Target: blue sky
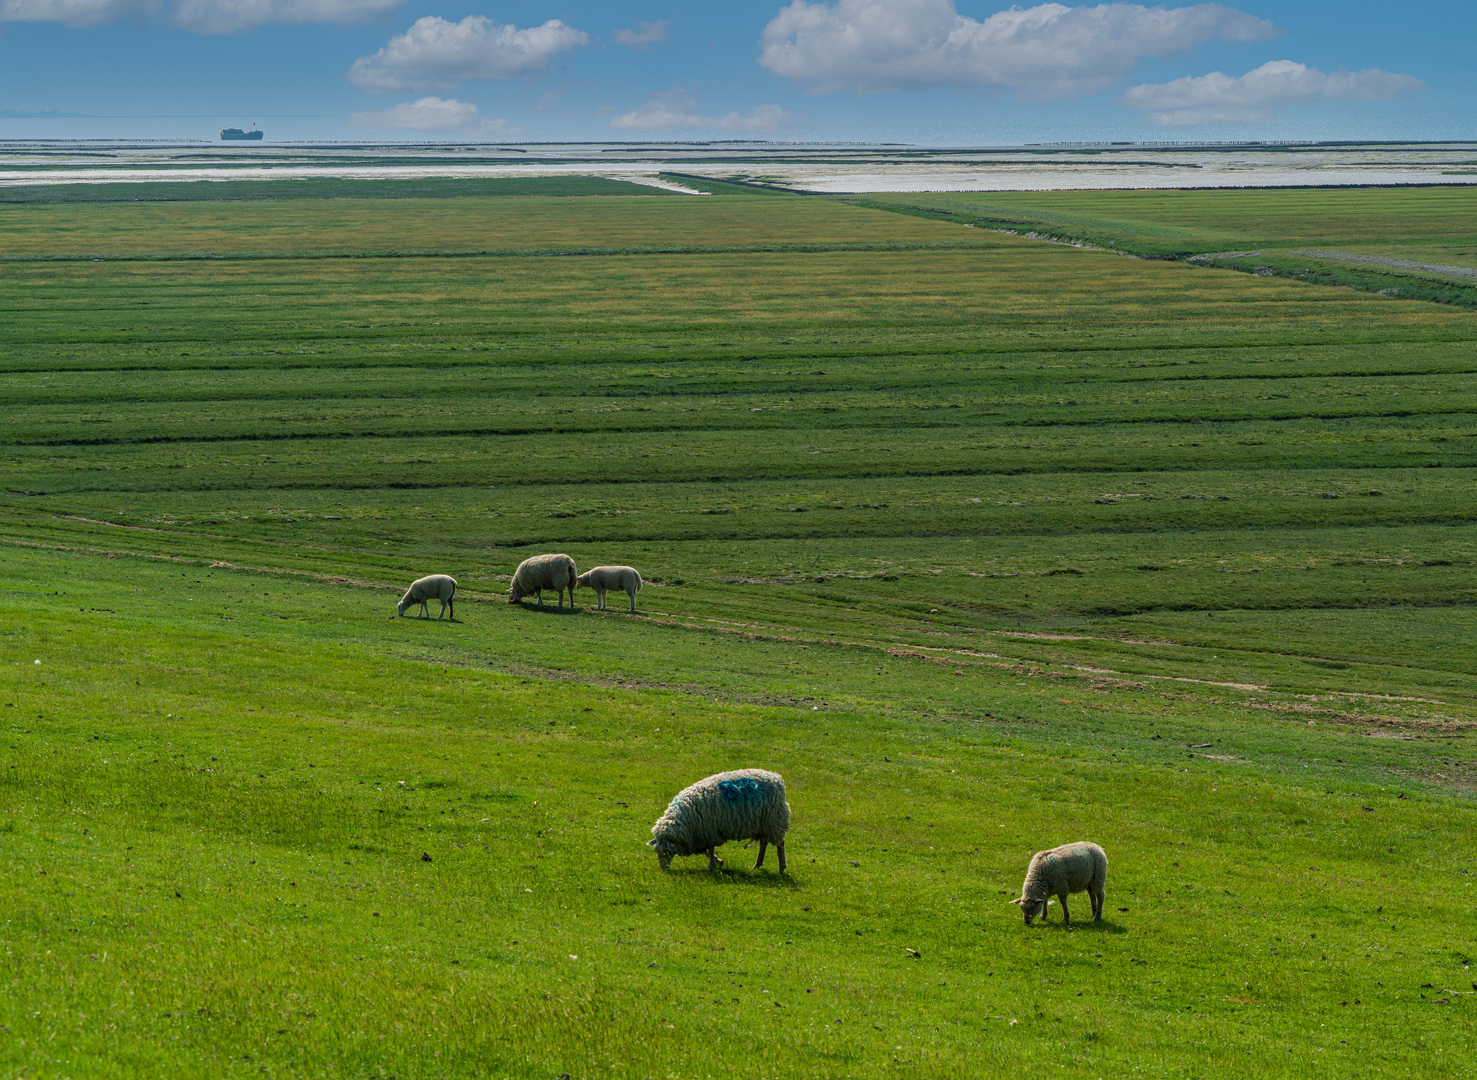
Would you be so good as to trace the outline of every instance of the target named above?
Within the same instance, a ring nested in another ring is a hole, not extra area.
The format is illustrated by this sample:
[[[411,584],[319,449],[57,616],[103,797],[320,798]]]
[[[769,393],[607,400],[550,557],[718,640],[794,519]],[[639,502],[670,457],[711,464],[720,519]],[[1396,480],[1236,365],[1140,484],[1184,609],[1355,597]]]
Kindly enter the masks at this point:
[[[0,0],[0,138],[214,137],[221,126],[259,124],[271,139],[627,140],[743,137],[987,145],[1078,139],[1339,138],[1476,139],[1477,78],[1470,54],[1477,39],[1477,6],[1448,0],[1393,6],[1368,0],[1284,0],[1280,3],[1145,5],[1002,4],[972,0],[738,0],[722,5],[652,1],[525,0],[494,4],[467,0]]]

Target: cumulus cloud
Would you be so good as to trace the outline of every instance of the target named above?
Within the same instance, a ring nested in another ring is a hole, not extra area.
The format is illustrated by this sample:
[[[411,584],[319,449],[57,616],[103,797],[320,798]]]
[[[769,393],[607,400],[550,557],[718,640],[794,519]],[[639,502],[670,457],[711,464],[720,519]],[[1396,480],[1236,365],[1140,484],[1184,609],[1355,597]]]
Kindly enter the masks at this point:
[[[357,112],[348,118],[349,125],[368,131],[402,129],[428,133],[453,134],[485,134],[516,135],[522,132],[501,119],[483,120],[476,105],[455,100],[429,96],[418,100],[399,104],[388,109]]]
[[[690,93],[678,85],[668,90],[655,94],[644,104],[632,111],[613,118],[609,123],[612,128],[623,130],[652,131],[685,131],[698,130],[753,134],[772,132],[789,124],[793,119],[790,113],[776,105],[759,105],[745,114],[734,111],[720,117],[699,115],[696,110],[699,101]]]
[[[357,59],[345,76],[359,88],[373,93],[390,93],[408,89],[446,90],[467,79],[537,78],[546,74],[557,54],[588,44],[589,35],[555,19],[525,30],[473,14],[456,23],[434,16],[421,17],[405,32],[395,36],[375,54]]]
[[[352,24],[379,17],[399,6],[404,0],[175,0],[167,5],[161,0],[0,0],[0,22],[55,22],[79,29],[129,21],[162,19],[199,34],[233,33],[270,23],[283,24],[325,23]]]
[[[162,8],[159,0],[0,0],[0,22],[53,22],[76,28],[86,28],[125,21],[149,19],[157,16]]]
[[[1161,126],[1188,126],[1214,124],[1245,126],[1268,124],[1275,120],[1275,109],[1287,105],[1332,102],[1381,102],[1425,87],[1415,77],[1373,69],[1327,73],[1294,61],[1281,60],[1269,62],[1242,76],[1232,77],[1220,72],[1182,78],[1163,84],[1144,84],[1126,91],[1121,103],[1144,113],[1146,120]]]
[[[617,44],[638,48],[643,48],[655,44],[664,44],[668,42],[668,29],[671,24],[670,20],[640,21],[634,29],[619,29],[613,35],[613,41]]]
[[[863,92],[941,87],[1003,87],[1026,99],[1078,97],[1104,90],[1126,76],[1141,57],[1168,57],[1210,41],[1251,42],[1266,40],[1279,32],[1272,23],[1212,2],[1177,9],[1111,2],[1093,7],[1069,7],[1055,2],[997,12],[981,22],[958,14],[953,0],[838,0],[831,4],[793,0],[762,31],[760,64],[778,75],[810,83],[818,93],[847,89]]]

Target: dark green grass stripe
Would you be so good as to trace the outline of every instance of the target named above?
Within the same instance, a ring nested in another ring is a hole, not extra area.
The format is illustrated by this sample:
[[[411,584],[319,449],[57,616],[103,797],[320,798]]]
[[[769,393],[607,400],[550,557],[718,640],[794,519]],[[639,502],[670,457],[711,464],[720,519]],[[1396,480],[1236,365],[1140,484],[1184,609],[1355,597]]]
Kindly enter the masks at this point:
[[[825,429],[793,424],[793,413],[777,422],[739,421],[724,423],[701,419],[689,426],[663,418],[647,423],[622,423],[610,425],[529,422],[489,425],[402,429],[347,428],[325,431],[229,431],[221,433],[99,435],[0,439],[0,445],[17,447],[104,446],[273,442],[294,440],[395,439],[516,437],[520,436],[681,432],[685,434],[744,432],[820,437],[827,431],[879,428],[877,413],[856,408],[853,424],[838,424],[834,410],[822,410],[828,421]],[[1203,424],[1284,423],[1311,421],[1387,420],[1477,416],[1477,403],[1464,408],[1440,401],[1425,409],[1365,410],[1306,410],[1236,415],[1223,412],[1134,417],[1042,416],[1016,418],[980,413],[961,421],[943,422],[890,415],[885,430],[914,431],[1004,429],[1067,429],[1146,425],[1193,426]]]
[[[0,263],[15,264],[233,262],[278,262],[346,260],[591,257],[672,255],[751,254],[797,254],[847,252],[895,252],[949,250],[988,251],[1001,250],[1004,246],[984,241],[901,241],[792,243],[754,243],[723,245],[648,245],[473,249],[461,250],[439,249],[329,250],[319,251],[122,254],[40,254],[0,256]]]

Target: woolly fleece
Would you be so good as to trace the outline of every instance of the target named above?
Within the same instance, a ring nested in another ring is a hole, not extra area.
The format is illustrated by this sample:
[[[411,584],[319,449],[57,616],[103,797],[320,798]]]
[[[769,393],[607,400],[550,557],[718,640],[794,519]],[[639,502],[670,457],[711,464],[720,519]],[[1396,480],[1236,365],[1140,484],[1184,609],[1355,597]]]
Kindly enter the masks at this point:
[[[673,856],[708,854],[710,871],[721,864],[713,849],[731,840],[761,842],[755,870],[762,865],[768,843],[776,846],[781,874],[786,870],[784,840],[791,818],[783,778],[774,772],[757,769],[745,769],[714,774],[680,791],[652,828],[653,839],[647,843],[656,849],[662,869],[668,869]]]
[[[630,601],[630,611],[636,612],[636,594],[641,590],[643,582],[640,573],[630,566],[600,566],[588,570],[577,578],[575,585],[594,589],[597,597],[597,609],[606,609],[606,592],[618,590],[626,592]]]
[[[543,607],[542,594],[543,589],[557,590],[559,594],[559,608],[563,608],[564,594],[568,590],[571,608],[573,607],[573,594],[578,574],[574,560],[566,554],[549,553],[532,557],[523,561],[514,573],[509,593],[510,602],[516,602],[529,595],[537,595],[539,607]]]
[[[1061,905],[1064,924],[1071,922],[1066,902],[1069,894],[1087,891],[1090,898],[1094,921],[1101,922],[1108,860],[1102,847],[1090,842],[1076,842],[1036,853],[1031,860],[1022,887],[1021,897],[1010,902],[1020,906],[1027,925],[1038,915],[1044,920],[1050,896],[1056,896]]]
[[[428,575],[414,581],[399,602],[397,610],[402,617],[409,606],[419,603],[421,617],[429,617],[428,602],[431,598],[441,600],[441,612],[438,619],[450,613],[450,617],[454,619],[454,597],[457,587],[455,579],[447,575]]]

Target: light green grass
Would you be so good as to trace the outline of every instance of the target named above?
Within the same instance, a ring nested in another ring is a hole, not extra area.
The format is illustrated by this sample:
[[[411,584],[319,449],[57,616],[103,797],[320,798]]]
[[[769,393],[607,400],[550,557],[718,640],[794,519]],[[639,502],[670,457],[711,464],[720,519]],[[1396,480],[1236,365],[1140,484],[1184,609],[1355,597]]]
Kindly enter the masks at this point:
[[[1472,879],[1462,851],[1473,809],[1409,775],[1450,746],[1365,738],[1356,727],[1240,707],[1203,693],[1057,684],[1002,671],[970,670],[980,716],[909,714],[907,696],[942,680],[928,660],[888,654],[873,694],[903,696],[897,715],[806,695],[794,707],[735,703],[726,667],[756,667],[773,694],[787,679],[765,643],[587,611],[565,616],[464,601],[459,622],[384,621],[394,594],[178,564],[20,552],[4,552],[7,581],[72,578],[59,590],[11,586],[1,655],[9,739],[3,775],[9,967],[32,991],[6,996],[7,1067],[48,1075],[342,1071],[354,1075],[708,1075],[714,1051],[757,1053],[747,1068],[761,1076],[1054,1069],[1068,1056],[1079,1069],[1164,1075],[1219,1068],[1255,1076],[1454,1071],[1471,1051],[1466,1014]],[[795,813],[789,877],[745,871],[742,850],[724,849],[733,871],[713,878],[693,860],[664,876],[641,842],[678,780],[741,761],[784,766]],[[1008,899],[1039,834],[1096,836],[1112,858],[1106,924],[1024,931]],[[652,653],[656,644],[703,692],[497,673],[518,659],[602,677],[597,659]],[[864,654],[819,643],[787,654],[818,670]]]
[[[9,255],[135,259],[10,263],[0,286],[0,613],[0,828],[6,960],[0,1075],[707,1076],[737,1065],[757,1076],[995,1075],[1023,1071],[1123,1076],[1456,1075],[1471,1055],[1474,759],[1473,326],[1465,311],[1340,289],[1074,249],[823,200],[740,195],[710,198],[345,200],[250,205],[266,260],[174,258],[224,248],[237,206],[10,206]],[[719,876],[690,859],[665,876],[642,841],[673,792],[709,772],[746,764],[784,772],[795,817],[789,878],[750,870],[735,846]],[[1090,837],[1110,853],[1107,925],[1025,930],[1009,898],[1035,849]],[[541,549],[643,569],[640,615],[511,607],[501,597],[517,561]],[[406,582],[431,571],[462,582],[456,622],[389,619]],[[369,257],[405,235],[459,245],[457,258]]]

